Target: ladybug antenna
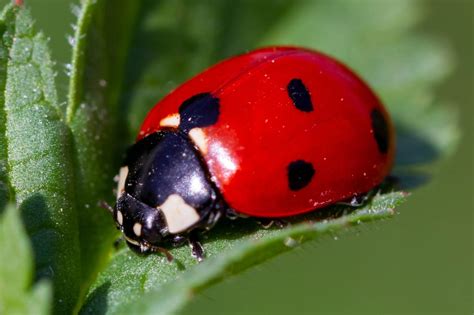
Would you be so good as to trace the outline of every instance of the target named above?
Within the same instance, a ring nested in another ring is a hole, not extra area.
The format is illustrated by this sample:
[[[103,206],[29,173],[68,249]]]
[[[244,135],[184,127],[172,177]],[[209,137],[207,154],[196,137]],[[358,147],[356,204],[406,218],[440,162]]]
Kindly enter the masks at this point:
[[[114,213],[114,208],[109,205],[106,201],[102,200],[101,200],[98,202],[98,206],[108,211],[112,214]]]

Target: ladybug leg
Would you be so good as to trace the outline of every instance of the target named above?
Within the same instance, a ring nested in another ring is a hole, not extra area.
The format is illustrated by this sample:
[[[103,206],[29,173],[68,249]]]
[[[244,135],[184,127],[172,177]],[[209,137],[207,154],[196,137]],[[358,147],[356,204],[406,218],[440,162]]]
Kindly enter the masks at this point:
[[[202,245],[197,238],[198,237],[194,234],[190,234],[189,238],[188,239],[188,243],[191,249],[191,253],[193,257],[197,259],[198,262],[204,261],[203,260],[205,256],[204,249]]]
[[[140,254],[159,253],[163,254],[166,258],[167,258],[168,262],[173,262],[174,258],[170,252],[164,248],[157,246],[152,245],[144,241],[139,244],[132,243],[128,241],[127,242],[127,246],[128,244],[129,248],[136,252]]]
[[[375,193],[377,191],[373,190],[365,194],[361,194],[353,196],[351,199],[348,199],[344,201],[338,202],[337,205],[354,207],[355,208],[361,207],[366,205],[367,203]]]
[[[395,186],[399,183],[399,179],[392,175],[388,175],[381,184],[375,187],[375,188],[364,194],[355,195],[350,199],[343,201],[337,203],[337,205],[348,206],[356,208],[361,207],[367,205],[368,201],[372,199],[374,196],[389,190],[394,186]]]
[[[257,219],[257,223],[263,227],[264,229],[268,229],[272,227],[274,225],[278,228],[284,228],[290,225],[291,224],[287,221],[280,219],[273,219],[259,218],[261,219]]]
[[[368,194],[363,194],[365,195],[357,195],[352,198],[349,203],[350,206],[355,207],[359,207],[364,206],[369,198],[368,199]]]
[[[172,262],[174,259],[174,258],[170,252],[164,248],[156,246],[148,245],[147,246],[146,252],[157,252],[162,254],[167,258],[168,262]],[[141,251],[144,252],[146,251]]]
[[[171,239],[172,246],[177,247],[182,245],[187,242],[191,249],[191,255],[199,261],[197,262],[201,262],[204,258],[205,257],[204,250],[202,245],[199,241],[196,235],[197,234],[191,233],[188,237],[180,235],[178,235],[174,236],[172,240]]]
[[[257,219],[257,223],[265,229],[269,229],[274,223],[274,220],[262,218],[261,219]]]
[[[355,207],[355,208],[365,206],[372,197],[390,189],[392,187],[398,184],[399,180],[396,176],[388,175],[382,183],[370,191],[364,194],[355,195],[349,200],[336,203],[340,205]]]
[[[173,247],[178,247],[184,244],[187,240],[188,239],[184,236],[180,235],[175,235],[171,241]]]
[[[219,220],[222,216],[223,214],[223,210],[218,210],[214,211],[211,211],[208,217],[204,223],[203,221],[202,228],[206,231],[208,231],[214,227],[214,226]]]
[[[274,222],[275,226],[278,226],[276,227],[283,229],[281,228],[285,228],[291,225],[292,224],[288,221],[280,219],[275,219]]]
[[[233,220],[235,220],[239,218],[248,218],[249,216],[242,214],[238,213],[234,210],[230,208],[227,208],[225,211],[225,215],[228,219]]]

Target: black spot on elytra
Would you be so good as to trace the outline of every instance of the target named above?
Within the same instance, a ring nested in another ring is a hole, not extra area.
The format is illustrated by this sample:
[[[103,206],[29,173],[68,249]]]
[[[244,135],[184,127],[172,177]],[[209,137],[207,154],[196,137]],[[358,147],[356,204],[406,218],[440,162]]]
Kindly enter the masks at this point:
[[[296,191],[301,189],[305,187],[309,184],[315,173],[315,171],[311,163],[307,162],[303,160],[297,160],[290,163],[287,168],[288,174],[288,181],[290,190]]]
[[[309,112],[313,111],[313,105],[311,99],[310,93],[306,87],[303,83],[301,79],[295,78],[288,83],[287,88],[288,95],[292,99],[293,103],[298,110],[305,112]]]
[[[388,150],[389,144],[389,137],[388,126],[384,116],[379,110],[373,109],[371,113],[371,123],[373,131],[373,135],[377,143],[380,152],[385,154]]]
[[[209,93],[201,93],[193,96],[183,102],[179,108],[180,120],[180,124],[179,128],[184,131],[187,132],[193,128],[200,127],[198,128],[209,126],[216,123],[219,117],[220,109],[219,99],[213,96]]]

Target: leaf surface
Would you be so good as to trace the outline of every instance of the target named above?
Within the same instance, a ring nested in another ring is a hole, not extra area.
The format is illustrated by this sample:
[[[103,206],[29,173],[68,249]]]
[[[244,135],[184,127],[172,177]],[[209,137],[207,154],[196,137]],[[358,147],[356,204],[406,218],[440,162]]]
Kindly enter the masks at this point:
[[[52,295],[51,282],[44,280],[32,286],[33,278],[33,264],[32,249],[27,234],[20,217],[19,212],[12,204],[6,207],[5,212],[0,218],[0,261],[9,263],[0,263],[0,314],[32,314],[45,315],[50,313]]]
[[[4,10],[1,17],[0,66],[0,125],[0,163],[2,167],[0,171],[0,190],[9,194],[0,193],[0,204],[5,204],[8,200],[17,203],[22,219],[32,243],[35,260],[35,279],[52,278],[54,293],[54,311],[60,313],[71,311],[75,305],[79,290],[80,265],[77,222],[74,204],[73,176],[74,172],[71,153],[71,139],[69,131],[63,120],[59,109],[54,78],[53,66],[45,37],[34,29],[29,10],[9,5]],[[46,294],[40,285],[37,292],[38,296]]]
[[[303,216],[293,219],[290,226],[286,228],[264,229],[253,221],[245,222],[245,219],[234,221],[227,221],[214,229],[203,241],[208,257],[203,263],[197,264],[188,247],[182,247],[172,251],[176,261],[168,263],[165,258],[154,255],[144,257],[138,256],[126,248],[118,252],[109,268],[100,276],[82,314],[92,314],[100,310],[110,314],[129,314],[133,312],[144,314],[171,314],[183,307],[193,296],[214,283],[222,280],[263,262],[277,255],[293,249],[308,241],[319,239],[328,235],[334,235],[349,227],[376,220],[388,218],[394,214],[394,210],[405,198],[405,193],[390,193],[375,197],[371,203],[364,207],[356,210],[340,207],[325,214],[320,213]],[[100,309],[106,304],[107,309]],[[330,212],[330,217],[324,217]]]
[[[117,234],[109,212],[98,206],[99,202],[113,198],[114,176],[119,168],[123,146],[117,131],[122,123],[119,115],[118,96],[122,83],[123,69],[130,37],[139,5],[139,1],[88,0],[73,9],[78,18],[76,29],[72,42],[73,46],[72,61],[69,67],[70,73],[70,80],[66,118],[74,137],[74,154],[76,168],[80,241],[82,257],[82,288],[86,289],[109,254]]]
[[[416,1],[381,2],[371,1],[370,6],[361,5],[359,1],[241,1],[235,2],[211,1],[156,2],[144,1],[130,55],[122,100],[124,113],[128,116],[128,138],[131,143],[143,118],[154,103],[184,80],[225,57],[261,46],[281,44],[311,47],[337,57],[356,70],[379,94],[391,113],[398,130],[398,148],[395,172],[400,178],[402,187],[412,187],[422,183],[419,174],[413,171],[414,167],[426,165],[449,152],[456,142],[457,132],[454,114],[439,105],[433,97],[436,85],[451,69],[450,53],[441,43],[425,35],[414,32],[413,28],[421,18],[422,6]],[[388,192],[377,196],[365,207],[352,212],[336,207],[327,209],[330,217],[324,217],[323,212],[297,218],[291,228],[279,230],[264,230],[251,221],[223,222],[205,236],[204,244],[209,255],[205,262],[197,266],[186,247],[171,250],[177,261],[169,265],[162,256],[138,256],[125,249],[119,250],[91,288],[81,314],[95,313],[118,314],[130,312],[170,314],[179,311],[197,293],[216,282],[242,271],[280,253],[288,250],[302,242],[318,238],[323,235],[347,229],[356,222],[371,221],[391,216],[393,208],[406,198],[403,192]]]

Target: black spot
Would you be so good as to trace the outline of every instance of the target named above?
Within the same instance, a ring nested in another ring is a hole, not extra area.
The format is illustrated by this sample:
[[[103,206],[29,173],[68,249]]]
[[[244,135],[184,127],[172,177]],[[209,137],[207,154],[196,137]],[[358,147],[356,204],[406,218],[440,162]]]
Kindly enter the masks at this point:
[[[315,173],[315,171],[311,163],[307,162],[303,160],[298,160],[290,163],[287,168],[288,174],[288,178],[289,188],[294,191],[299,190],[307,186],[310,182]]]
[[[313,111],[313,106],[311,101],[311,97],[309,91],[303,83],[301,79],[294,78],[288,83],[287,87],[287,91],[289,96],[292,100],[296,108],[304,112],[309,112]]]
[[[371,113],[371,121],[373,132],[374,137],[376,141],[380,152],[385,154],[388,150],[389,144],[389,135],[387,123],[382,113],[378,109],[373,109]]]
[[[209,93],[201,93],[193,96],[182,103],[179,109],[180,117],[180,124],[179,128],[184,131],[187,132],[193,128],[198,127],[205,127],[216,123],[219,117],[220,109],[219,99],[213,96]]]

